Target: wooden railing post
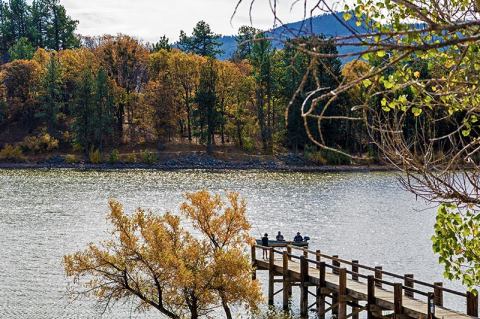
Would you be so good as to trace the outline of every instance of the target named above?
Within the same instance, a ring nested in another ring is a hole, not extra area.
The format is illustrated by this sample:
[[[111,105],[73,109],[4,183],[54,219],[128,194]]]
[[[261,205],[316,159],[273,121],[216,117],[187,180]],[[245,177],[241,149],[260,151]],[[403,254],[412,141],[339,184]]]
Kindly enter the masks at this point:
[[[414,289],[414,275],[412,274],[405,274],[404,277],[404,286],[410,288]],[[405,289],[404,295],[407,297],[412,298],[414,298],[414,292]]]
[[[256,280],[256,248],[255,244],[251,246],[251,255],[252,271],[252,280]]]
[[[273,305],[274,303],[274,251],[271,247],[267,250],[269,250],[269,274],[268,293],[268,305]]]
[[[338,294],[336,292],[332,292],[332,315],[334,316],[338,316]],[[332,269],[332,273],[338,275],[339,273],[340,262],[338,260],[339,255],[332,255],[332,266],[336,267]],[[334,305],[336,305],[337,303],[337,306]]]
[[[359,261],[357,260],[352,260],[351,271],[352,269],[352,274],[351,276],[352,280],[357,281],[359,280],[359,275],[358,277],[359,269]],[[359,304],[357,303],[359,302],[355,301],[350,302],[352,303],[351,310],[352,308],[352,319],[357,319],[359,318],[358,307],[355,306]]]
[[[340,270],[339,268],[339,273],[338,304],[338,319],[346,319],[346,303],[347,285],[346,287],[347,279],[347,273],[345,268],[341,268]]]
[[[373,275],[369,275],[367,278],[367,318],[370,319],[374,319],[374,313],[373,308],[376,304],[375,295],[375,279]]]
[[[287,253],[290,255],[292,254],[292,247],[289,245],[287,245]],[[289,255],[289,260],[291,260],[291,255],[290,257]]]
[[[303,255],[307,260],[308,258],[308,249],[307,248],[303,248]]]
[[[375,269],[375,279],[383,280],[382,279],[382,266],[376,266]],[[380,281],[376,281],[375,284],[377,287],[382,288],[382,283]]]
[[[434,306],[432,306],[434,303],[433,298],[434,300],[434,293],[430,292],[428,292],[427,295],[427,319],[435,319],[435,310]]]
[[[303,256],[301,256],[300,259],[300,317],[303,318],[307,318],[308,316],[308,275],[309,277],[308,270],[308,263],[307,259]]]
[[[336,255],[333,255],[332,258],[332,265],[337,268],[333,268],[332,272],[334,273],[332,274],[337,274],[337,276],[339,272],[338,268],[340,267],[340,261],[339,263],[338,258],[340,256]]]
[[[325,296],[322,291],[323,290],[321,289],[326,287],[326,269],[325,262],[320,262],[319,265],[319,284],[317,287],[316,295],[317,315],[318,319],[325,319]]]
[[[317,266],[316,264],[317,269],[320,269],[320,264],[319,264],[321,261],[321,252],[320,250],[316,250],[316,256]]]
[[[394,310],[395,318],[400,318],[400,317],[403,313],[403,303],[402,299],[403,291],[402,284],[400,283],[395,283],[394,286]]]
[[[435,282],[434,285],[434,302],[436,306],[443,306],[443,289],[442,291],[443,283],[441,282]]]
[[[283,310],[288,312],[289,308],[289,288],[290,284],[289,271],[288,269],[289,265],[289,261],[288,254],[285,250],[282,255],[283,257]]]
[[[352,277],[351,275],[352,280],[358,281],[359,279],[358,273],[359,271],[359,266],[358,268],[359,261],[357,260],[352,260],[351,272],[352,271],[353,272]]]
[[[474,295],[472,292],[468,291],[467,292],[467,315],[478,317],[478,296]]]

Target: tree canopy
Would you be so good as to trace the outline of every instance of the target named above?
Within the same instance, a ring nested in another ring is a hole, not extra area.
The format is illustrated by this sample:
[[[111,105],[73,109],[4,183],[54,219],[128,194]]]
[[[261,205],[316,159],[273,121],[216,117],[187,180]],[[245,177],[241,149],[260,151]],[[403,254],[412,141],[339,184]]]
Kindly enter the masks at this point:
[[[136,298],[138,312],[154,308],[169,318],[181,318],[187,316],[193,319],[212,315],[216,308],[222,308],[227,318],[232,319],[231,305],[243,305],[252,311],[256,311],[258,304],[262,299],[259,283],[251,278],[252,267],[244,246],[253,241],[249,234],[250,225],[246,218],[246,203],[235,193],[227,193],[224,199],[219,195],[214,195],[205,190],[200,192],[184,194],[186,200],[181,206],[181,215],[177,216],[169,213],[159,215],[138,208],[131,216],[125,213],[121,204],[114,200],[109,201],[110,211],[107,217],[112,226],[111,239],[99,244],[91,244],[83,251],[65,256],[64,261],[66,273],[79,285],[80,292],[95,298],[106,307],[131,296]],[[200,236],[194,235],[183,226],[186,221]]]

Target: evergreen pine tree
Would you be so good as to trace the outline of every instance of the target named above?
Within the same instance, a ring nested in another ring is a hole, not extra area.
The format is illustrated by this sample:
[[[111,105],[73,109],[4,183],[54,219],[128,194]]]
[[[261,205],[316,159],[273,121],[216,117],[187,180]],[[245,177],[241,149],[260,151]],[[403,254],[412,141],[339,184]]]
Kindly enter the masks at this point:
[[[196,97],[196,101],[198,104],[199,119],[202,127],[206,125],[206,132],[202,131],[204,140],[206,140],[207,149],[207,153],[212,153],[212,145],[214,142],[214,135],[218,119],[218,115],[216,109],[216,90],[215,92],[217,78],[215,61],[212,57],[201,67],[200,82]]]
[[[50,134],[54,135],[57,124],[57,116],[62,104],[62,83],[60,65],[58,60],[54,53],[52,54],[48,63],[47,69],[42,82],[42,94],[40,98],[41,106],[43,110],[42,114],[49,130]]]

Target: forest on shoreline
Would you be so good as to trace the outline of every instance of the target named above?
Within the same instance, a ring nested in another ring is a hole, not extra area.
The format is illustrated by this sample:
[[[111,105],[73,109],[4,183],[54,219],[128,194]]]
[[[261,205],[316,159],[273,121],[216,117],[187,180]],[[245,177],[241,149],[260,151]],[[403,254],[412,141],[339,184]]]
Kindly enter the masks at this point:
[[[319,80],[325,87],[336,87],[342,77],[354,77],[366,71],[366,63],[359,61],[343,65],[338,58],[323,59],[317,66],[321,78],[304,77],[305,72],[312,62],[311,57],[301,51],[293,40],[283,49],[276,49],[263,32],[252,27],[241,27],[237,36],[238,48],[229,61],[221,61],[215,58],[220,51],[219,35],[215,34],[206,22],[199,21],[190,36],[182,31],[178,40],[172,45],[164,35],[156,44],[145,43],[127,35],[86,37],[75,34],[77,22],[71,19],[58,1],[44,0],[35,1],[30,5],[21,0],[1,3],[0,19],[3,63],[0,70],[0,161],[45,160],[53,156],[61,156],[69,162],[84,160],[96,163],[107,161],[136,162],[139,156],[148,162],[154,161],[162,151],[176,145],[190,145],[193,150],[201,146],[211,155],[213,149],[233,149],[242,154],[269,155],[293,153],[302,154],[313,164],[348,164],[351,160],[331,152],[321,151],[309,139],[299,110],[306,95]],[[362,125],[328,123],[321,128],[330,146],[360,155],[374,152]],[[356,91],[345,95],[337,101],[333,112],[348,114]],[[319,51],[333,54],[337,52],[335,45],[321,45]],[[302,92],[296,92],[303,80]]]

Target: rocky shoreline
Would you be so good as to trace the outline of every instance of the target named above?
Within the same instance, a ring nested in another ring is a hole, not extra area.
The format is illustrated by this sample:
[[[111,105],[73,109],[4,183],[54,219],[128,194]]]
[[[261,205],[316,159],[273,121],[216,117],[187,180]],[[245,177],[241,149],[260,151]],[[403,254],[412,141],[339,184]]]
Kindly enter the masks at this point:
[[[153,164],[139,163],[104,163],[100,164],[82,163],[68,163],[61,157],[55,157],[46,161],[30,163],[18,163],[0,162],[0,169],[66,169],[89,170],[107,170],[130,169],[145,169],[169,171],[192,169],[211,170],[255,170],[274,171],[297,172],[361,172],[390,171],[394,170],[392,167],[384,165],[324,165],[320,166],[314,165],[305,161],[300,158],[282,158],[278,157],[273,160],[266,161],[258,160],[236,161],[228,161],[222,160],[206,155],[189,155],[187,156],[165,160]]]

